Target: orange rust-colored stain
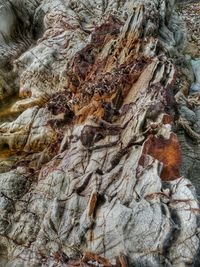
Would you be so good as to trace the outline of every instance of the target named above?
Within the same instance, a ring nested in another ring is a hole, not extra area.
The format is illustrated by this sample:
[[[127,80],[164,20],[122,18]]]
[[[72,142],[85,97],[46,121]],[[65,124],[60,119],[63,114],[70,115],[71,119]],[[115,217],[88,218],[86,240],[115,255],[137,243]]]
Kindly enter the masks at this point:
[[[105,111],[102,105],[103,102],[107,102],[108,103],[112,101],[112,100],[116,98],[116,92],[111,93],[113,94],[105,94],[101,96],[99,95],[101,94],[96,93],[92,96],[91,101],[89,104],[83,107],[79,110],[79,109],[78,105],[74,106],[73,112],[74,111],[76,118],[76,123],[81,123],[85,121],[88,116],[92,116],[97,119],[103,118]]]
[[[181,149],[178,140],[177,136],[173,133],[172,132],[169,139],[165,139],[164,137],[157,137],[153,135],[150,135],[144,145],[143,152],[142,156],[139,163],[141,165],[143,165],[144,161],[145,155],[150,155],[156,159],[163,163],[163,167],[160,178],[164,181],[174,180],[180,177],[180,173],[181,153]]]
[[[82,108],[76,113],[75,112],[76,118],[76,123],[81,123],[85,121],[88,116],[93,116],[95,118],[102,118],[104,114],[104,108],[102,107],[102,103],[99,98],[98,102],[97,100],[92,99],[90,103]]]
[[[94,211],[97,203],[97,193],[96,192],[92,193],[92,194],[89,201],[88,206],[88,216],[90,217],[94,215]]]

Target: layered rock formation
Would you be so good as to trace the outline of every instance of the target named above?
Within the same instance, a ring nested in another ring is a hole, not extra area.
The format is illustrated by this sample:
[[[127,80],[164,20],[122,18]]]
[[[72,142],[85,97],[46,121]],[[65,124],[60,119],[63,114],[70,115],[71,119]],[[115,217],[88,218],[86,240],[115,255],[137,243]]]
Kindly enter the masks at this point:
[[[1,25],[0,49],[1,75],[0,101],[6,104],[8,96],[13,97],[0,115],[0,266],[12,267],[17,266],[123,266],[199,266],[199,204],[196,191],[191,181],[192,172],[187,170],[198,158],[189,151],[198,151],[199,136],[198,111],[199,93],[198,60],[188,51],[190,44],[187,40],[186,26],[177,10],[173,0],[138,0],[134,1],[72,0],[11,0],[6,3],[0,0],[0,20],[5,21]]]

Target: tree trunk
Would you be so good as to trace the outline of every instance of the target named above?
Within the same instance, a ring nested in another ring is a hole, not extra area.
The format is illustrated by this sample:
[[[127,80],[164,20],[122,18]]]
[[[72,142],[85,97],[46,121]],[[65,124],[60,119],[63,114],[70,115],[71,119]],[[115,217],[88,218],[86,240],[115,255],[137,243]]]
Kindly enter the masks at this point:
[[[0,2],[0,100],[2,105],[0,112],[0,266],[13,267],[77,266],[122,267],[131,266],[142,267],[199,266],[199,222],[198,181],[200,173],[199,164],[200,116],[199,109],[200,67],[198,42],[187,38],[199,34],[188,28],[190,8],[199,9],[199,4],[180,3],[176,6],[173,0],[42,0],[11,0]],[[198,11],[194,20],[198,21]]]

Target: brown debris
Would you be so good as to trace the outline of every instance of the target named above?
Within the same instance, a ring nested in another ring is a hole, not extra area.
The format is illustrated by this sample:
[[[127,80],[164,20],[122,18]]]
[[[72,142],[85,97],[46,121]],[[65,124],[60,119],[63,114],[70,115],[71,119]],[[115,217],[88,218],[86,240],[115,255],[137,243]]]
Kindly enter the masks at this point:
[[[85,252],[85,253],[82,259],[78,261],[69,261],[68,264],[69,267],[74,267],[76,266],[81,267],[85,266],[86,267],[97,266],[97,264],[100,264],[104,266],[105,267],[110,267],[114,266],[110,263],[110,261],[102,257],[91,252]]]
[[[70,109],[67,103],[67,101],[66,92],[60,92],[56,94],[52,96],[52,97],[46,105],[48,109],[53,115],[57,115],[63,113],[64,113],[65,117],[67,118],[67,117],[71,119],[71,117],[72,119],[74,114],[73,113]]]
[[[105,114],[105,103],[110,104],[114,108],[120,108],[123,102],[124,96],[125,98],[134,82],[136,82],[145,67],[146,67],[147,63],[144,59],[139,59],[139,60],[124,64],[113,70],[112,74],[108,72],[106,73],[101,73],[93,77],[92,81],[86,84],[79,89],[81,93],[75,94],[76,101],[80,104],[70,107],[76,115],[77,119],[77,123],[83,122],[87,117],[91,115],[95,118],[103,118]]]
[[[98,255],[94,253],[90,252],[86,252],[81,260],[77,261],[73,261],[71,260],[69,261],[67,266],[72,267],[77,267],[75,266],[82,267],[90,267],[99,266],[96,264],[100,264],[104,267],[127,267],[129,266],[126,255],[122,253],[119,253],[121,254],[117,257],[116,258],[116,264],[113,265],[109,260]]]
[[[70,93],[69,96],[69,103],[70,108],[74,113],[76,117],[76,123],[82,123],[90,116],[96,119],[102,118],[110,120],[113,115],[109,116],[105,106],[110,106],[112,110],[115,110],[115,114],[122,105],[124,100],[133,84],[137,81],[144,69],[150,62],[150,60],[144,57],[134,53],[134,50],[131,45],[128,58],[121,62],[120,61],[120,53],[125,47],[124,43],[125,39],[117,39],[117,45],[113,45],[113,52],[101,58],[101,50],[111,39],[114,40],[118,37],[122,24],[119,20],[112,16],[108,20],[108,21],[95,29],[92,35],[91,42],[83,49],[76,54],[71,62],[67,72],[67,82]],[[135,37],[131,33],[128,37],[130,45]],[[109,62],[115,58],[116,62],[111,64]]]
[[[166,124],[172,124],[173,120],[172,116],[168,115],[169,114],[164,114],[162,119],[162,123],[165,125]]]
[[[82,260],[82,261],[86,263],[90,261],[93,261],[103,265],[103,266],[107,267],[111,267],[112,265],[109,260],[106,259],[102,257],[90,252],[86,252]]]

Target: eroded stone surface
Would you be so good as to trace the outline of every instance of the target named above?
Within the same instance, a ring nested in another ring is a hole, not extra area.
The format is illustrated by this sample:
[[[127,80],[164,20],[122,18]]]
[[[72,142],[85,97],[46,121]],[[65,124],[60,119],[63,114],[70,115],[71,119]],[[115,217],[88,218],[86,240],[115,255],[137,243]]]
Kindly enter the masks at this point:
[[[2,49],[8,49],[4,56],[0,47],[0,55],[14,67],[19,79],[19,100],[11,107],[11,111],[21,113],[18,117],[0,124],[0,151],[4,152],[0,167],[0,247],[2,251],[0,255],[0,264],[12,267],[17,266],[187,266],[198,266],[199,232],[198,221],[199,205],[194,187],[187,177],[181,176],[181,147],[174,131],[174,120],[178,117],[180,129],[188,132],[195,141],[199,141],[198,124],[198,109],[192,108],[198,104],[198,96],[189,98],[181,91],[174,97],[177,75],[175,61],[172,57],[181,57],[182,50],[186,43],[186,31],[179,29],[185,25],[175,12],[174,1],[149,0],[137,1],[96,1],[92,0],[84,1],[51,0],[39,1],[12,1],[13,7],[21,7],[11,23],[17,24],[18,16],[23,18],[24,35],[29,41],[39,38],[32,46],[21,39],[24,54],[10,33],[9,29],[5,29],[10,39],[2,40],[5,44]],[[17,47],[15,54],[11,57],[10,42]],[[29,37],[31,24],[33,28]],[[11,155],[14,161],[9,162]]]

